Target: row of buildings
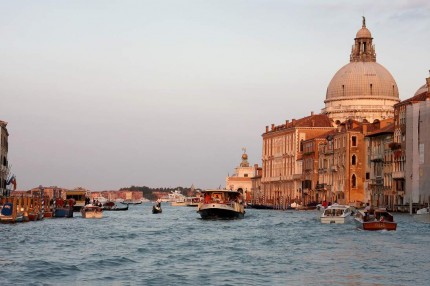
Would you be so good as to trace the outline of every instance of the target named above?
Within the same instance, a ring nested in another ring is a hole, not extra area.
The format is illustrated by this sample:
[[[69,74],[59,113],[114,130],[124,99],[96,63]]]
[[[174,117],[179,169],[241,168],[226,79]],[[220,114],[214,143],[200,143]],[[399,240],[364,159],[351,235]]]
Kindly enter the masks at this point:
[[[279,208],[286,208],[294,203],[305,205],[324,201],[355,205],[370,203],[374,206],[387,207],[392,210],[405,211],[415,209],[430,202],[430,99],[430,76],[411,98],[400,101],[397,85],[392,75],[383,66],[376,62],[376,53],[371,34],[367,27],[363,16],[362,28],[356,34],[350,56],[350,62],[344,66],[334,75],[327,89],[325,105],[320,114],[314,114],[298,119],[286,120],[283,124],[266,126],[262,139],[262,165],[250,167],[247,163],[242,162],[233,176],[228,176],[226,180],[226,188],[242,190],[250,202],[264,206]]]

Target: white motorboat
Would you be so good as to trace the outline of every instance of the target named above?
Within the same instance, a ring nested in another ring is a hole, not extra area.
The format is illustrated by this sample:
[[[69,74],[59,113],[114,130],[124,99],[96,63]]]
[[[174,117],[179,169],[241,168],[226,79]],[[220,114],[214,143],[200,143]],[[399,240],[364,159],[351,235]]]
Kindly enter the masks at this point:
[[[353,212],[350,206],[344,205],[333,204],[333,205],[327,207],[321,215],[320,217],[321,221],[321,223],[332,224],[330,223],[338,224],[342,224],[346,222],[352,221],[353,217],[352,216]]]
[[[424,208],[417,210],[416,214],[419,215],[428,215],[430,214],[429,209],[429,207],[425,208]]]
[[[202,219],[227,219],[244,218],[245,211],[241,193],[236,191],[228,190],[223,190],[218,189],[214,190],[207,190],[203,191],[203,201],[199,203],[197,207],[197,211],[201,216]]]
[[[95,206],[91,204],[88,204],[83,207],[82,207],[80,211],[83,218],[102,218],[103,216],[103,211],[101,207]]]

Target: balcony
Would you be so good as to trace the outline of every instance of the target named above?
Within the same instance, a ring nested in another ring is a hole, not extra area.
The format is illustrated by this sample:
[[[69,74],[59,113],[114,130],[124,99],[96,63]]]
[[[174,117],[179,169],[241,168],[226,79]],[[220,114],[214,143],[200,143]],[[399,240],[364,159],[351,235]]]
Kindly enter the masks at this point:
[[[383,160],[383,154],[372,154],[371,157],[371,161],[374,162],[382,162]]]
[[[395,179],[403,179],[405,178],[404,171],[398,171],[396,172],[392,172],[392,178]]]

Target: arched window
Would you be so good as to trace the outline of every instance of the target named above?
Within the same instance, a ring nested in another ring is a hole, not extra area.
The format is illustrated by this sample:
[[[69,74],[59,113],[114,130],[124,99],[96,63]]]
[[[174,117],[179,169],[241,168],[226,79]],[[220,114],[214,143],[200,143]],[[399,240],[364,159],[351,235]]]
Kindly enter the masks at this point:
[[[356,155],[352,155],[351,162],[352,165],[356,165]]]
[[[357,175],[353,174],[351,180],[351,182],[352,188],[356,188],[356,176]]]

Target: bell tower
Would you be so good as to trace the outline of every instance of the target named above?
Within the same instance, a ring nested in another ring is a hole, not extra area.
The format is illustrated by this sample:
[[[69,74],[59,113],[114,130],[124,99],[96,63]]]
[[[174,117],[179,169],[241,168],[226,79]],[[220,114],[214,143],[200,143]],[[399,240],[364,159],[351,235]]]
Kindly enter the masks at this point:
[[[350,57],[350,62],[376,62],[376,58],[375,47],[372,43],[373,39],[370,32],[366,27],[365,17],[363,16],[362,24],[362,28],[358,31],[355,39],[355,43],[352,49]]]

